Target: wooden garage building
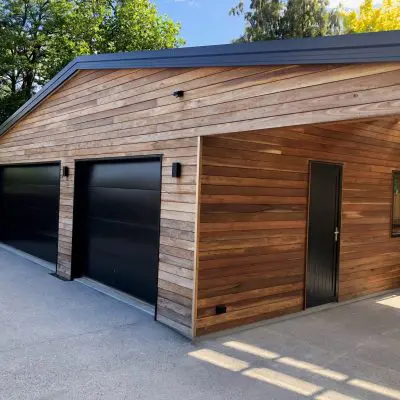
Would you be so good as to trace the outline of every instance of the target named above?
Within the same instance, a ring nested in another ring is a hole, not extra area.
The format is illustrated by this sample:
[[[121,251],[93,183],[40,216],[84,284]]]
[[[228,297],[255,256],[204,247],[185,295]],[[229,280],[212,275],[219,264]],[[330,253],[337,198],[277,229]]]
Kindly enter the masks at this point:
[[[85,275],[155,305],[155,319],[191,337],[299,311],[311,307],[400,287],[400,192],[400,31],[381,33],[131,53],[86,56],[75,59],[0,127],[1,203],[1,241],[55,264],[59,276],[70,279]]]

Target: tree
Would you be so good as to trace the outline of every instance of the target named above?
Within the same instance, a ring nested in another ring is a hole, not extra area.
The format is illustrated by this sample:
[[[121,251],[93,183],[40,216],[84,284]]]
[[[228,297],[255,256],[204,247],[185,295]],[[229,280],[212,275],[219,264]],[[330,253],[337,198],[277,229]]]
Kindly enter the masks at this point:
[[[288,0],[286,8],[281,20],[281,32],[282,38],[294,38],[324,36],[338,34],[340,30],[340,21],[338,9],[328,10],[329,0]]]
[[[158,14],[156,7],[150,0],[1,0],[0,5],[0,124],[70,61],[78,55],[178,47],[185,43],[179,36],[181,26],[167,17]]]
[[[243,0],[241,0],[237,6],[231,9],[230,14],[233,15],[239,15],[243,14],[247,25],[243,36],[238,39],[237,42],[250,42],[264,40],[270,40],[279,38],[281,33],[281,18],[284,7],[282,0],[252,0],[250,4],[250,11],[244,13],[244,3]]]
[[[353,33],[370,32],[394,30],[400,30],[400,0],[384,0],[381,7],[374,7],[372,0],[365,0],[361,5],[358,13],[354,10],[347,12],[343,12],[343,22],[346,33]]]
[[[340,14],[339,9],[328,10],[329,0],[251,0],[249,11],[244,13],[244,2],[241,0],[239,4],[230,11],[230,15],[239,15],[243,14],[246,22],[245,34],[236,41],[243,42],[249,42],[261,40],[281,39],[301,37],[307,37],[331,35],[339,33],[340,29]]]
[[[37,80],[39,63],[42,58],[44,49],[49,41],[46,36],[50,31],[54,31],[56,14],[50,9],[52,5],[44,1],[29,2],[20,0],[14,1],[2,1],[0,7],[0,79],[1,115],[3,119],[16,108],[28,99],[34,90],[35,83],[41,83]]]

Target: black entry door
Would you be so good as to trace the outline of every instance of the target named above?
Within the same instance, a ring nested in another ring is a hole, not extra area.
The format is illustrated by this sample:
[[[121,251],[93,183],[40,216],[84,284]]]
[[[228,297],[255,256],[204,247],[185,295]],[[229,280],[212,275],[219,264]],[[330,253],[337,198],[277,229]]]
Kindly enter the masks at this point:
[[[52,263],[56,263],[58,242],[58,228],[60,169],[59,164],[44,164],[40,165],[7,166],[1,168],[0,207],[0,237],[1,241],[13,247],[43,259]]]
[[[156,302],[159,240],[160,208],[160,181],[161,177],[160,158],[155,159],[141,159],[125,161],[77,162],[74,207],[74,222],[73,263],[75,275],[84,275],[153,304]]]
[[[310,169],[309,219],[308,226],[308,248],[306,284],[306,306],[311,307],[335,301],[337,300],[337,277],[339,246],[340,223],[341,171],[342,167],[339,165],[316,162],[311,162]]]

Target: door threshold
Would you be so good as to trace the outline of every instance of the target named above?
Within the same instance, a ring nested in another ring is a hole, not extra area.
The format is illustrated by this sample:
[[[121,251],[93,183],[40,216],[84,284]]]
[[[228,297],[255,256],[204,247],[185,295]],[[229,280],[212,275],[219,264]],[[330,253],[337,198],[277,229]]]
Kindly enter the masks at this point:
[[[142,311],[154,317],[155,315],[155,306],[154,306],[126,293],[120,291],[104,284],[87,277],[82,277],[73,280],[78,282],[99,292],[115,299],[133,307]]]
[[[21,250],[15,248],[4,243],[0,242],[0,248],[19,256],[47,269],[52,272],[56,272],[56,264],[49,262],[32,255]]]

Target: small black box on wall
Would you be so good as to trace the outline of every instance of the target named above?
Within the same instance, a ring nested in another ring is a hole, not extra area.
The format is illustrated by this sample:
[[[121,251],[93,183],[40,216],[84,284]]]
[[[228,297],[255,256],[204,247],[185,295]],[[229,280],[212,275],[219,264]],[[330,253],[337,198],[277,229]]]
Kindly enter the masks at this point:
[[[174,162],[172,165],[172,177],[178,178],[181,177],[182,167],[181,163],[177,162]]]
[[[227,308],[226,305],[217,305],[215,309],[216,315],[220,315],[225,313],[227,312]]]

